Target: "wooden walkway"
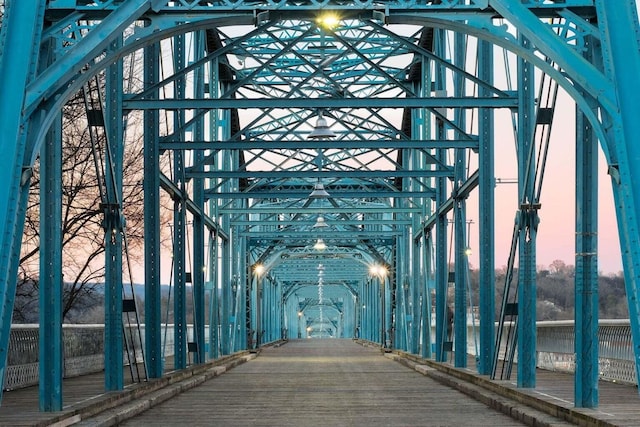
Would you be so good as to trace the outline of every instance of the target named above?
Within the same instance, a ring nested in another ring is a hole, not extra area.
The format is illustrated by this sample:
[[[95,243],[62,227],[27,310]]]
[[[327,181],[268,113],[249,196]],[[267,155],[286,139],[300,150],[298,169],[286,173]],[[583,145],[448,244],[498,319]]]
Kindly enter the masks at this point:
[[[64,380],[65,411],[55,413],[38,412],[38,387],[5,392],[0,412],[0,426],[57,425],[97,426],[101,425],[156,426],[202,425],[245,426],[320,426],[379,426],[384,425],[439,426],[590,425],[640,426],[640,400],[636,387],[600,382],[600,406],[597,410],[573,408],[573,376],[539,370],[536,390],[518,390],[512,382],[491,381],[466,369],[456,369],[446,364],[437,364],[400,354],[382,354],[379,349],[359,345],[350,340],[294,340],[280,347],[263,349],[259,356],[244,354],[170,374],[162,379],[127,387],[124,392],[102,394],[102,374]]]

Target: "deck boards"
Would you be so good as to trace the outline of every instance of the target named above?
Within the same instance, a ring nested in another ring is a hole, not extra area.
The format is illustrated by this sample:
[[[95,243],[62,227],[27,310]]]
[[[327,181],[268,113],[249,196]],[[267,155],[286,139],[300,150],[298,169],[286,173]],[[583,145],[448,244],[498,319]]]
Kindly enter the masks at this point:
[[[257,359],[147,411],[123,425],[132,426],[179,425],[186,422],[191,426],[321,426],[442,425],[511,426],[522,425],[511,418],[495,411],[455,390],[444,386],[381,355],[379,350],[361,347],[345,340],[304,340],[291,342],[283,347],[264,351]]]

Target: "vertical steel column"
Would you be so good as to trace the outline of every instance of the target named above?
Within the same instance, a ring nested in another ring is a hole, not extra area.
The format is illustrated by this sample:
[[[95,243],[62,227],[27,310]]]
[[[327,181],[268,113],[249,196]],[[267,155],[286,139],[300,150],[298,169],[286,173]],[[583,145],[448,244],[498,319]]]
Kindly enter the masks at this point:
[[[447,351],[444,344],[450,340],[447,331],[447,302],[448,280],[447,245],[447,217],[442,208],[448,196],[446,182],[444,178],[436,178],[435,189],[436,189],[435,206],[436,222],[435,259],[436,299],[436,361],[443,362],[447,360]],[[434,41],[435,53],[446,57],[446,35],[444,30],[434,30]],[[436,91],[443,91],[446,86],[446,81],[443,66],[437,65],[435,75]],[[446,139],[445,123],[442,118],[436,116],[435,120],[436,126],[436,139],[441,140]],[[446,164],[446,149],[436,149],[436,160],[441,164]],[[435,111],[446,114],[446,110],[440,111]]]
[[[640,121],[637,114],[640,109],[640,82],[637,77],[640,73],[640,57],[629,52],[638,52],[640,43],[638,39],[638,19],[635,0],[622,0],[615,2],[596,0],[596,6],[601,32],[602,46],[606,75],[614,82],[620,113],[619,117],[614,118],[613,135],[614,141],[611,150],[618,163],[609,165],[615,199],[628,305],[631,329],[634,347],[634,358],[636,369],[636,378],[640,383],[640,297],[638,287],[640,279],[640,220],[637,215],[640,210],[640,179],[637,165],[640,158],[640,148],[637,143],[637,139],[640,134]]]
[[[209,251],[209,263],[210,269],[208,272],[208,282],[210,283],[209,324],[209,348],[208,357],[211,359],[217,359],[220,355],[220,343],[219,328],[220,324],[219,301],[219,291],[218,280],[219,266],[217,262],[218,256],[217,231],[209,230],[209,241],[208,245]]]
[[[445,214],[437,213],[435,248],[436,253],[435,266],[436,292],[436,361],[443,362],[447,360],[447,352],[445,349],[445,342],[448,342],[450,338],[447,332],[447,303],[448,281],[447,250],[447,218]],[[436,186],[436,211],[440,211],[440,208],[446,199],[446,182],[442,179],[438,179]],[[438,155],[438,161],[443,162],[446,160],[444,150],[439,150]],[[444,137],[443,124],[439,120],[439,137]]]
[[[420,300],[420,296],[423,290],[421,282],[421,274],[420,263],[421,259],[420,252],[420,245],[419,240],[412,241],[412,250],[410,256],[412,265],[411,272],[411,319],[411,337],[410,352],[417,355],[420,351],[420,318],[421,311]],[[425,294],[422,298],[426,298]]]
[[[261,322],[261,339],[260,341],[261,345],[270,342],[271,328],[271,304],[272,284],[269,276],[263,276],[262,285],[262,296],[258,303],[260,304]]]
[[[518,320],[518,373],[517,377],[518,387],[531,388],[535,387],[536,378],[535,374],[536,364],[536,251],[537,208],[533,199],[535,170],[535,154],[532,150],[533,139],[535,94],[534,93],[534,67],[523,59],[518,59],[518,96],[519,100],[518,129],[518,167],[519,199],[521,204],[519,214],[520,227],[519,238],[519,276],[518,307],[519,311]],[[520,34],[519,39],[524,48],[530,48],[531,42]]]
[[[236,298],[233,298],[238,291],[239,285],[238,276],[231,276],[231,264],[230,246],[229,241],[223,239],[221,251],[221,281],[222,287],[221,291],[220,312],[221,335],[220,339],[221,355],[227,355],[232,352],[231,343],[231,337],[236,327],[236,322],[232,321],[232,317],[238,313],[232,312],[233,302]]]
[[[480,340],[478,372],[483,375],[490,375],[495,344],[495,207],[494,134],[494,116],[493,109],[487,108],[481,108],[479,112],[479,185],[479,283]],[[479,78],[489,85],[493,85],[493,44],[483,41],[479,41],[478,64]],[[482,85],[479,89],[479,97],[489,96],[488,89]]]
[[[455,268],[454,275],[455,279],[454,298],[454,338],[455,336],[454,363],[455,367],[465,368],[467,364],[467,269],[465,248],[466,248],[465,228],[466,222],[466,204],[464,200],[460,199],[456,199],[454,203],[454,228]],[[456,154],[457,160],[464,159],[464,154],[460,155]],[[454,170],[459,171],[458,161]]]
[[[575,307],[575,342],[576,368],[574,393],[576,407],[597,407],[598,403],[598,280],[597,255],[598,151],[598,142],[589,123],[580,111],[576,111],[577,130],[576,147],[576,232]]]
[[[38,49],[45,5],[43,0],[12,1],[5,5],[5,13],[0,31],[0,44],[2,51],[0,58],[0,115],[0,153],[0,180],[3,184],[0,188],[0,354],[0,385],[4,380],[17,279],[17,271],[31,171],[23,168],[26,135],[23,131],[23,122],[22,109],[25,97],[25,89],[35,70],[33,67],[37,62]],[[0,398],[2,395],[2,387],[0,387]]]
[[[358,286],[358,292],[356,300],[356,307],[355,307],[357,315],[356,324],[356,338],[366,339],[365,328],[366,322],[365,303],[366,299],[365,286],[366,281],[362,280]]]
[[[173,298],[174,330],[174,369],[183,369],[187,367],[187,340],[186,293],[186,210],[184,196],[174,197],[172,236],[173,246],[173,282],[174,294]],[[186,190],[185,177],[184,151],[176,149],[173,153],[173,169],[175,178],[183,196]],[[185,66],[185,35],[179,35],[174,38],[174,45],[173,64],[176,74],[180,74]],[[176,110],[173,115],[174,121],[174,131],[180,140],[184,140],[184,134],[185,114],[184,110]],[[175,98],[184,100],[186,93],[185,80],[184,75],[180,75],[175,81]]]
[[[174,369],[184,369],[187,365],[187,332],[188,324],[186,316],[186,240],[186,212],[184,200],[181,198],[174,200],[172,235],[173,245],[173,280],[174,293],[173,297],[174,331]],[[184,171],[183,153],[180,149],[175,151],[173,161],[174,172]]]
[[[251,278],[251,296],[250,300],[251,324],[251,329],[253,332],[252,336],[254,343],[250,348],[256,349],[260,347],[261,343],[261,336],[262,324],[261,320],[262,312],[261,314],[262,286],[262,275],[252,269],[250,276]]]
[[[63,346],[62,325],[62,298],[63,292],[62,259],[62,143],[61,121],[59,117],[50,130],[41,151],[40,194],[40,236],[40,286],[39,305],[40,309],[39,324],[39,405],[41,411],[62,411]]]
[[[163,371],[161,336],[161,298],[160,275],[160,240],[159,149],[158,145],[159,131],[159,110],[144,110],[144,222],[145,282],[145,350],[146,364],[150,378],[161,378]],[[151,86],[159,80],[159,65],[160,47],[157,42],[144,48],[144,80],[145,86]],[[158,90],[154,89],[148,96],[152,99],[158,99]]]
[[[194,322],[194,341],[196,345],[196,353],[194,357],[194,363],[199,364],[205,362],[204,287],[205,253],[204,249],[205,241],[204,218],[200,215],[194,215],[193,222],[193,264],[192,279]],[[201,212],[205,212],[204,186],[204,179],[196,176],[193,180],[193,203],[200,208]],[[194,72],[194,98],[199,99],[204,98],[205,82],[205,73],[203,67],[197,67]],[[194,33],[194,61],[202,58],[206,49],[205,34],[202,30]],[[204,140],[204,119],[201,115],[194,123],[193,131],[195,140]],[[204,150],[194,150],[194,168],[198,171],[204,171]]]
[[[105,386],[105,391],[115,391],[124,389],[123,328],[123,239],[122,196],[124,145],[124,129],[122,105],[123,95],[123,65],[121,60],[108,67],[106,74],[106,106],[105,111],[107,139],[109,143],[107,147],[111,152],[107,159],[107,166],[105,170],[105,181],[114,185],[105,185],[109,201],[118,203],[104,208],[105,250],[105,346],[104,350]],[[116,51],[122,47],[122,37],[111,44],[110,50]]]
[[[194,363],[205,363],[205,336],[204,313],[204,290],[205,260],[205,253],[204,249],[205,239],[204,220],[201,215],[194,215],[193,222],[193,270],[192,274],[194,321],[194,341],[196,344],[196,354],[194,358]],[[193,202],[204,211],[204,182],[202,178],[194,178],[193,187]],[[195,163],[200,165],[204,158],[202,151],[198,150],[195,154]],[[195,138],[199,132],[196,129]]]
[[[408,229],[404,228],[402,236],[396,237],[395,260],[395,269],[396,274],[394,276],[396,281],[395,294],[395,307],[390,307],[391,311],[395,309],[394,318],[394,348],[401,350],[407,350],[407,335],[408,331],[407,316],[407,291],[406,287],[408,286],[407,267],[408,258],[406,250],[407,239],[404,234],[408,233]]]
[[[454,155],[454,226],[455,234],[454,238],[455,256],[455,282],[454,287],[455,310],[454,319],[455,353],[454,366],[463,368],[467,366],[467,271],[466,248],[467,244],[466,233],[466,198],[459,195],[458,191],[460,187],[466,180],[466,149],[456,149]],[[466,58],[466,44],[465,35],[457,32],[454,39],[454,64],[464,69]],[[454,89],[456,98],[465,96],[465,80],[459,72],[454,77]],[[456,108],[454,120],[459,129],[466,129],[465,110]]]
[[[424,358],[432,358],[432,344],[431,329],[432,307],[431,289],[432,277],[431,273],[432,269],[431,254],[432,238],[432,234],[431,230],[424,230],[423,235],[422,255],[423,259],[423,269],[424,273],[422,279],[423,283],[422,312],[422,343],[421,356]]]
[[[221,281],[222,285],[221,294],[220,312],[221,334],[221,351],[223,355],[231,354],[234,350],[235,336],[237,329],[240,314],[236,308],[237,295],[241,290],[241,281],[235,265],[236,256],[232,256],[231,247],[231,242],[235,240],[235,230],[231,232],[230,219],[228,214],[221,217],[220,225],[223,230],[229,231],[229,240],[223,240],[221,250]],[[224,170],[231,170],[231,155],[229,151],[222,151],[222,156],[221,163],[218,167]],[[222,184],[222,191],[232,191],[230,180]],[[219,203],[217,199],[214,203]]]
[[[236,311],[236,324],[234,341],[236,341],[235,350],[254,348],[248,342],[250,330],[248,327],[249,315],[247,308],[250,303],[249,296],[249,289],[251,277],[248,264],[247,245],[246,239],[235,236],[235,240],[236,246],[233,252],[236,264],[236,270],[239,278],[238,293],[236,297],[237,310]]]

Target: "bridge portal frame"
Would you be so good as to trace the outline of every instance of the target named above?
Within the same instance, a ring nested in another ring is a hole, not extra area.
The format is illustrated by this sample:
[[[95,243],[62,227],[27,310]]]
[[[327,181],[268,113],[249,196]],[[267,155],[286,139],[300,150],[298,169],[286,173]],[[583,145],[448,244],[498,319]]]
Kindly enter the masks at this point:
[[[637,292],[640,238],[637,214],[639,208],[640,180],[635,179],[634,161],[638,157],[632,142],[640,130],[633,114],[640,106],[636,97],[640,83],[634,78],[640,70],[640,58],[628,52],[638,52],[637,15],[633,0],[617,2],[569,0],[561,5],[523,4],[505,0],[416,5],[405,1],[392,2],[383,13],[371,2],[355,1],[358,10],[384,18],[387,23],[413,23],[467,33],[510,50],[550,75],[573,97],[600,140],[609,165],[615,197],[634,343],[640,342],[639,312]],[[0,165],[0,175],[9,185],[0,192],[0,223],[3,227],[1,235],[0,272],[2,294],[0,336],[0,371],[4,372],[22,226],[31,167],[62,104],[93,75],[137,46],[148,46],[164,37],[182,32],[179,14],[163,15],[171,6],[160,1],[133,0],[121,4],[101,3],[95,8],[72,1],[54,1],[49,3],[33,1],[9,2],[1,36],[3,54],[0,60],[0,87],[5,95],[0,102],[0,110],[3,120],[0,130],[0,146],[6,155]],[[102,19],[97,31],[91,31],[63,57],[39,74],[35,73],[45,14],[54,10],[76,17],[75,13],[94,13]],[[225,7],[202,10],[198,2],[180,2],[174,7],[192,15],[201,10],[203,17],[196,18],[190,30],[223,23],[250,23],[286,13],[279,10],[286,2],[276,3],[255,15],[255,4],[241,2],[234,6],[234,15],[225,19],[210,18],[217,13],[229,12]],[[540,20],[541,16],[558,14],[581,29],[599,37],[602,44],[603,69],[590,62]],[[148,19],[152,23],[118,53],[101,55],[127,25],[140,18]],[[488,17],[495,13],[509,20],[532,45],[516,43],[504,28],[492,25]],[[148,172],[145,204],[148,212],[155,212],[157,205],[151,196],[161,186],[157,169]],[[157,274],[151,268],[146,279],[150,285],[147,310],[152,319],[158,314],[156,289],[159,285]],[[446,232],[445,215],[447,206],[442,199],[434,218],[439,218],[436,233],[440,242]],[[599,28],[580,22],[576,12],[595,8]],[[154,169],[158,138],[150,138],[146,159]],[[577,262],[577,276],[593,281],[594,268]],[[484,260],[489,263],[493,246],[490,236],[481,235],[482,244],[486,249]],[[311,6],[300,6],[294,13],[309,13],[326,6],[312,1]],[[542,61],[538,53],[553,59],[565,71],[561,74]],[[587,310],[576,321],[593,325],[593,310]],[[523,370],[521,386],[531,386],[534,373]],[[443,286],[443,259],[440,254],[437,268],[440,275],[436,287]],[[152,347],[158,345],[157,333],[150,331],[148,341]],[[532,343],[532,335],[523,330],[519,342]],[[151,376],[160,375],[158,365],[151,364]],[[577,381],[587,389],[593,386],[580,383],[589,380],[577,375]],[[428,223],[415,237],[429,231],[432,224]],[[80,67],[92,62],[88,72],[80,73]],[[157,351],[146,352],[152,360],[158,360]],[[149,219],[148,228],[157,230],[157,222]],[[636,345],[636,367],[640,359],[640,347]],[[482,180],[485,193],[489,184],[486,175]],[[437,314],[439,328],[443,330],[442,315]],[[157,256],[150,251],[147,255],[149,262]],[[436,244],[437,253],[442,254],[444,247]],[[489,235],[491,227],[486,223],[483,228]],[[595,402],[588,400],[581,403],[588,407]],[[534,265],[521,274],[531,274]],[[226,233],[213,224],[215,232]],[[152,11],[158,15],[144,15]]]

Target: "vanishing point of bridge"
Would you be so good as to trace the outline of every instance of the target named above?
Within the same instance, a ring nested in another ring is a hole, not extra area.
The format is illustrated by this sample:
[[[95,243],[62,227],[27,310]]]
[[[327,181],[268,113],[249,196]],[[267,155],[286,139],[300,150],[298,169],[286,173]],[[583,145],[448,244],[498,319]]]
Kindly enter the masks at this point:
[[[136,382],[158,382],[166,373],[164,326],[171,311],[172,369],[185,370],[290,338],[352,338],[462,369],[468,368],[468,323],[478,324],[476,373],[500,381],[514,376],[519,391],[537,388],[536,285],[536,241],[544,188],[562,186],[575,196],[575,373],[571,401],[578,409],[599,407],[598,283],[598,146],[605,157],[613,191],[625,277],[634,365],[640,360],[640,318],[637,287],[640,276],[640,184],[638,162],[640,67],[637,6],[635,0],[335,0],[178,0],[4,0],[0,38],[0,225],[0,374],[7,376],[12,320],[22,250],[38,250],[39,329],[37,361],[40,410],[59,411],[63,408],[64,344],[62,305],[69,260],[84,256],[82,251],[66,252],[63,209],[77,176],[92,176],[94,230],[88,225],[80,230],[97,237],[102,249],[92,263],[104,269],[103,391],[123,391],[127,366],[142,366],[133,377]],[[544,176],[553,141],[558,94],[567,95],[575,109],[575,182],[547,183]],[[506,279],[496,284],[496,227],[496,159],[512,167],[517,190]],[[28,205],[35,192],[41,219],[36,241],[22,245]],[[470,286],[468,260],[472,219],[477,224],[478,286]],[[85,143],[86,159],[69,168],[62,162]],[[137,273],[144,277],[144,297],[138,299],[130,285]],[[137,249],[144,259],[144,272],[136,272],[130,260]],[[170,303],[162,296],[167,279],[172,290]],[[68,129],[80,130],[78,138],[69,138]]]

